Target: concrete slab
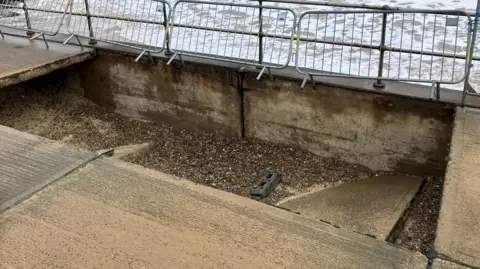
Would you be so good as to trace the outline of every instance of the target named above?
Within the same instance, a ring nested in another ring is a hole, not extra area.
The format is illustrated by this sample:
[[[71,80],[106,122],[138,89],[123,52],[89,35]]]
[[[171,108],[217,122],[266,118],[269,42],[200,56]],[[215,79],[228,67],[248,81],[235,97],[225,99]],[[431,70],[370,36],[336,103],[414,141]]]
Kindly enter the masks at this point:
[[[280,206],[317,220],[324,220],[348,230],[359,232],[365,234],[375,235],[379,239],[385,240],[411,201],[418,190],[422,182],[422,178],[418,177],[398,176],[381,176],[359,181],[345,184],[305,195],[279,204]]]
[[[451,260],[474,267],[480,267],[480,230],[479,226],[480,220],[480,169],[478,168],[480,164],[480,109],[466,108],[459,107],[456,114],[454,131],[453,132],[450,156],[450,161],[448,165],[445,179],[444,192],[438,225],[435,247],[440,254]]]
[[[83,150],[75,149],[59,143],[44,139],[18,131],[4,126],[0,126],[0,213],[10,207],[34,193],[48,184],[90,160],[96,156],[96,154]]]
[[[425,268],[427,261],[423,255],[358,234],[349,232],[252,200],[203,186],[117,160],[102,158],[71,174],[40,192],[27,201],[0,215],[0,268],[234,268],[390,268]]]
[[[23,38],[5,35],[5,39],[0,37],[0,88],[16,84],[46,74],[58,69],[64,68],[70,65],[81,62],[94,57],[94,49],[87,49],[81,50],[79,47],[50,42],[49,44],[50,48],[48,50],[43,41],[39,40],[30,41],[27,37]]]
[[[432,269],[469,269],[471,268],[467,267],[448,261],[439,259],[436,259],[433,264]]]

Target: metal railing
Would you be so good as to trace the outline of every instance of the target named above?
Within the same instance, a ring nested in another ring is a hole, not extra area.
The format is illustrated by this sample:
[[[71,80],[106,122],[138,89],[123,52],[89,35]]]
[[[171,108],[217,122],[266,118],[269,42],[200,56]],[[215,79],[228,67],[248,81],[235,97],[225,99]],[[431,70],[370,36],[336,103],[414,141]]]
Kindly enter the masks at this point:
[[[341,4],[303,0],[251,0],[256,5],[180,0],[171,9],[168,2],[148,0],[122,1],[108,1],[74,0],[67,10],[67,26],[61,30],[72,34],[70,38],[79,36],[90,39],[91,44],[100,41],[141,50],[138,60],[145,53],[155,53],[166,49],[165,55],[185,55],[239,63],[263,68],[262,72],[271,68],[281,68],[294,63],[300,73],[305,75],[304,84],[315,76],[356,77],[374,79],[378,87],[386,80],[391,80],[432,83],[436,87],[437,99],[439,84],[451,84],[465,81],[465,97],[480,81],[480,47],[476,46],[475,38],[479,11],[472,13],[457,11],[407,10],[384,6]],[[15,9],[15,17],[0,18],[0,25],[34,32],[57,33],[65,14],[65,7],[60,0],[49,1],[39,0],[0,0],[2,8]],[[301,6],[310,5],[327,10],[303,12],[298,20],[291,4]],[[39,12],[53,21],[47,25],[55,25],[54,31],[36,26],[42,20],[32,12]],[[339,12],[339,7],[350,10]]]
[[[254,66],[263,68],[258,77],[260,78],[265,70],[272,68],[283,68],[288,66],[291,59],[295,29],[296,15],[292,9],[262,5],[251,5],[228,3],[216,3],[204,1],[188,0],[180,0],[174,5],[170,25],[170,44],[174,54],[169,63],[177,56],[186,55]]]
[[[441,11],[419,10],[406,11],[390,10],[376,10],[374,11],[310,11],[301,15],[298,25],[298,36],[296,66],[299,72],[305,75],[303,86],[308,78],[314,76],[355,77],[359,78],[376,79],[376,87],[383,87],[383,80],[394,80],[440,84],[456,84],[462,82],[466,77],[468,66],[466,44],[470,44],[471,32],[471,19],[465,12],[455,11]]]
[[[90,38],[90,44],[94,44],[98,41],[141,50],[142,51],[137,58],[137,62],[147,52],[151,58],[151,53],[160,53],[165,49],[167,40],[166,36],[168,20],[171,9],[169,2],[158,0],[138,0],[134,3],[132,0],[129,4],[125,1],[108,1],[91,3],[87,0],[77,0],[70,6],[67,24],[67,29],[71,36],[64,42],[67,43],[71,38],[76,37],[78,42],[82,45],[78,37]]]
[[[70,6],[70,0],[51,0],[47,1],[41,0],[34,0],[28,1],[28,6],[26,0],[2,0],[0,3],[0,8],[5,14],[9,13],[10,16],[6,16],[0,19],[0,25],[4,27],[21,30],[25,30],[32,40],[33,39],[42,36],[46,46],[48,47],[48,43],[44,35],[51,36],[58,34],[62,25],[68,9]],[[0,34],[3,34],[0,29]]]

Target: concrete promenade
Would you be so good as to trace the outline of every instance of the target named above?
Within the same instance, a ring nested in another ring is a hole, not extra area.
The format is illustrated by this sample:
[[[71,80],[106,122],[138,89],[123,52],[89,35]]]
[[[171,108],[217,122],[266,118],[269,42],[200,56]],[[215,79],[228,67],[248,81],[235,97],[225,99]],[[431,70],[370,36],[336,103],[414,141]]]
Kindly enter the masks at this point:
[[[56,70],[64,68],[73,64],[85,61],[94,57],[94,50],[88,48],[82,49],[76,46],[59,44],[50,41],[48,50],[42,40],[35,40],[31,41],[26,37],[19,37],[6,35],[3,39],[0,35],[0,88],[5,87],[23,82],[33,78],[41,76]]]

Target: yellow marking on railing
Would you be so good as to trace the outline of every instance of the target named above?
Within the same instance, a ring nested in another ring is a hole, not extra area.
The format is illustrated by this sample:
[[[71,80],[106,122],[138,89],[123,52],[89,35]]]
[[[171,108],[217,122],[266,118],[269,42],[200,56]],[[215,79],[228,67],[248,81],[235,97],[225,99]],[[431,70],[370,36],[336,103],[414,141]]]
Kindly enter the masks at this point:
[[[300,43],[300,32],[297,32],[296,35],[296,52],[298,55]]]
[[[471,59],[471,53],[472,55],[471,50],[472,42],[472,38],[470,38],[470,40],[468,44],[467,45],[467,63],[470,63]]]
[[[68,9],[69,8],[71,4],[71,0],[69,0],[66,5],[66,9]]]
[[[30,40],[34,40],[34,39],[38,38],[38,37],[43,35],[43,32],[39,33],[31,37]]]

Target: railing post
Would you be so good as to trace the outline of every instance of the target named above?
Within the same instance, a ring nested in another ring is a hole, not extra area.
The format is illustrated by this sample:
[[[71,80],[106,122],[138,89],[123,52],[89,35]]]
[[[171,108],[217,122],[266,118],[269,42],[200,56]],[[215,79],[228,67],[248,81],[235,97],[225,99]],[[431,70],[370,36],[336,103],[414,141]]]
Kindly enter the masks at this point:
[[[22,9],[23,9],[26,21],[27,29],[32,29],[31,24],[31,23],[29,15],[27,6],[25,0],[22,0]],[[27,36],[33,36],[34,34],[34,32],[32,31],[27,31]]]
[[[171,23],[167,20],[171,18],[168,18],[167,7],[165,3],[163,3],[163,8],[164,24],[164,28],[166,32],[165,34],[166,42],[165,41],[166,48],[165,55],[168,56],[175,54],[171,51],[170,46],[170,39],[169,30],[170,32],[169,23]]]
[[[263,0],[259,0],[259,4],[260,8],[259,13],[259,51],[259,63],[262,64],[263,62],[263,39],[264,35],[263,30],[263,10],[262,3],[263,5]]]
[[[94,34],[92,26],[91,18],[91,14],[89,8],[89,4],[88,0],[85,0],[85,6],[87,21],[89,30],[89,34],[91,38],[90,39],[89,43],[90,45],[94,45],[98,43],[97,42],[94,38]]]
[[[386,50],[385,44],[386,36],[387,18],[388,14],[389,13],[385,12],[383,13],[382,26],[381,39],[380,48],[379,46],[380,52],[379,63],[377,80],[374,84],[374,87],[381,88],[383,88],[385,85],[381,79],[383,75],[384,54]],[[389,9],[389,7],[384,5],[384,9]]]
[[[468,58],[467,60],[468,62],[466,77],[465,76],[464,86],[461,103],[462,106],[465,106],[466,98],[467,93],[468,89],[470,73],[473,66],[472,62],[475,50],[475,46],[476,38],[478,27],[480,12],[480,0],[478,0],[475,14],[475,18],[473,24],[473,28],[471,27],[469,28],[473,31],[470,44],[469,51],[467,52]]]

